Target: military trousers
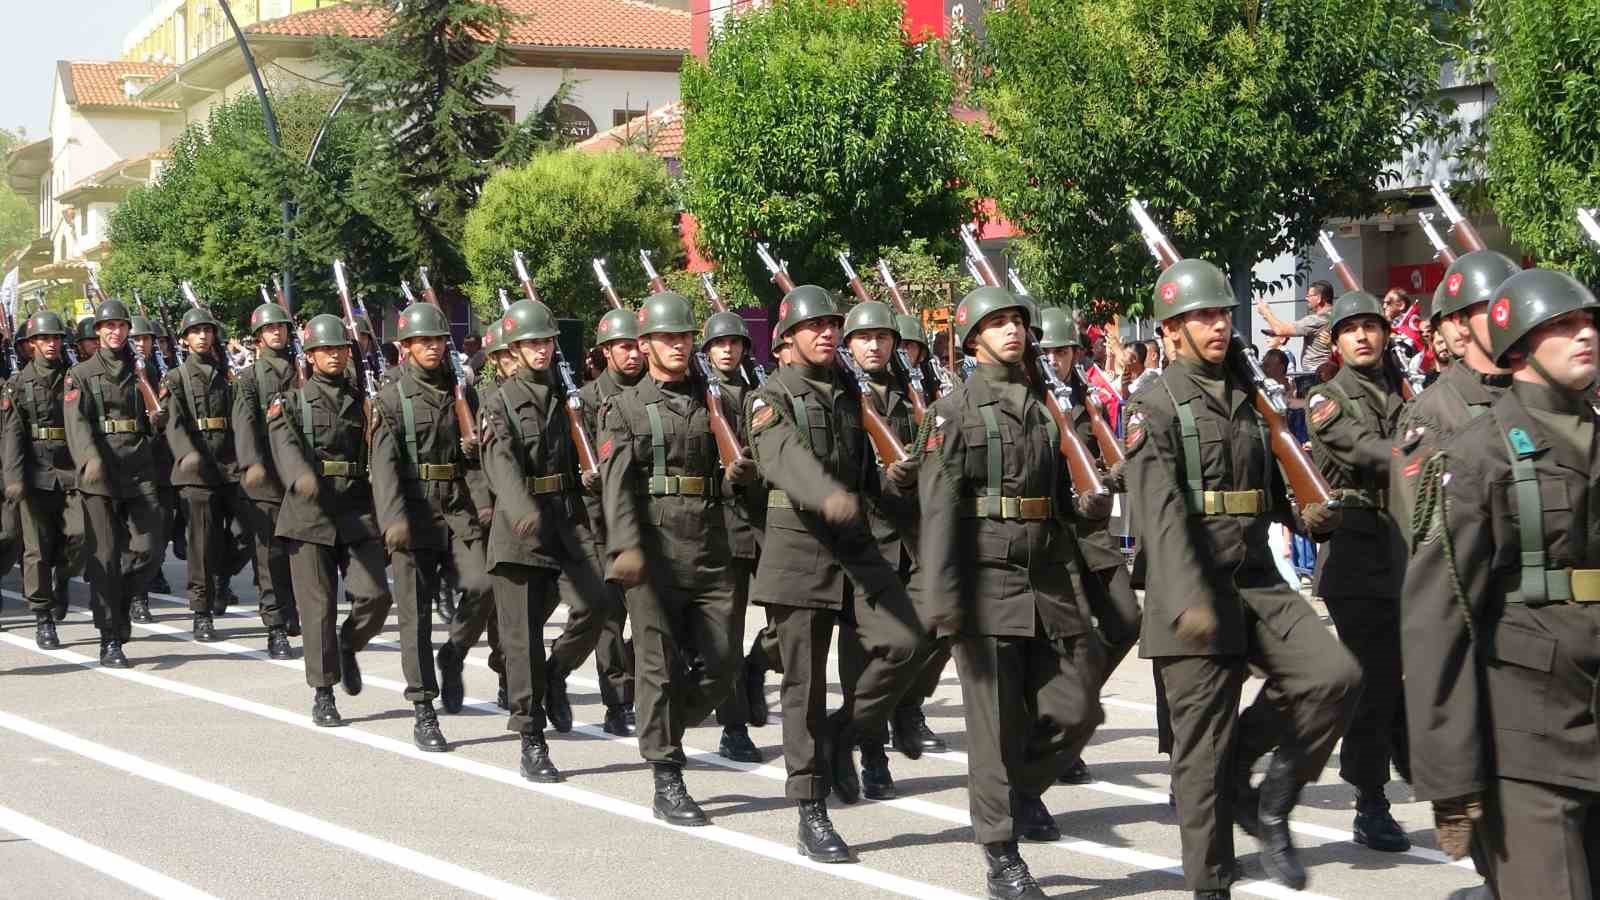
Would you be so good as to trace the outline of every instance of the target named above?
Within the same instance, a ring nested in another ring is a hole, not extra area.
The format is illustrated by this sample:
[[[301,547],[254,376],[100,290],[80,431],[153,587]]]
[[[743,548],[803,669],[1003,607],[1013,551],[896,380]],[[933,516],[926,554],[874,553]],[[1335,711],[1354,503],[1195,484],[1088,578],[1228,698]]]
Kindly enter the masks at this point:
[[[542,705],[546,688],[547,664],[542,630],[560,599],[558,585],[560,570],[502,562],[493,571],[493,594],[504,658],[509,714],[507,730],[523,734],[541,735],[548,721]]]
[[[752,663],[747,657],[735,661],[735,676],[729,689],[716,710],[716,722],[725,728],[743,728],[749,725],[749,699],[745,680],[740,669]],[[731,564],[733,576],[733,616],[732,631],[735,647],[740,648],[749,611],[749,594],[754,575],[754,560],[734,558]],[[768,629],[764,628],[753,643],[750,653],[754,655]],[[760,665],[761,672],[769,670],[770,666]]]
[[[160,562],[153,554],[161,534],[163,510],[158,506],[154,487],[149,485],[149,491],[130,498],[118,498],[95,494],[82,494],[84,525],[84,575],[90,586],[94,623],[103,635],[126,641],[131,631],[128,614],[132,597],[145,591]]]
[[[499,629],[499,621],[491,578],[490,588],[486,591],[463,594],[456,613],[449,626],[447,641],[456,657],[464,660],[469,652],[486,633],[489,647],[488,667],[503,678],[506,670],[505,661]]]
[[[11,569],[20,563],[25,552],[22,519],[21,505],[20,501],[5,500],[0,506],[0,578],[9,573]]]
[[[602,579],[600,559],[592,541],[579,537],[573,541],[580,546],[579,552],[569,552],[558,583],[559,599],[568,606],[568,620],[550,650],[550,662],[564,678],[583,664],[591,654],[597,654],[597,667],[609,675],[600,679],[601,699],[608,707],[622,705],[629,690],[628,663],[622,636],[626,613],[626,605],[620,593]]]
[[[976,843],[1015,840],[1014,806],[1017,796],[1040,797],[1068,762],[1078,756],[1104,717],[1097,693],[1103,652],[1091,634],[1052,639],[1044,636],[1041,625],[1037,637],[961,636],[952,647],[963,689],[969,774],[969,805]]]
[[[1600,791],[1503,777],[1496,778],[1485,802],[1485,818],[1475,830],[1485,832],[1481,842],[1487,851],[1489,877],[1499,897],[1518,900],[1592,900],[1600,895]]]
[[[289,539],[290,564],[302,618],[304,660],[307,684],[313,688],[330,687],[341,680],[341,649],[359,652],[382,631],[393,601],[385,577],[385,557],[381,541],[372,539],[353,544],[326,545]],[[338,590],[341,570],[351,608],[342,625],[336,625]]]
[[[229,526],[229,520],[234,519],[247,524],[255,517],[252,504],[237,483],[226,483],[214,486],[182,486],[179,491],[187,519],[187,578],[191,612],[209,612],[210,602],[219,580],[226,581],[242,567],[244,560],[239,558],[238,545]]]
[[[82,571],[83,522],[81,505],[75,493],[29,488],[21,500],[22,578],[24,594],[31,611],[37,614],[68,603],[68,583],[71,576]]]
[[[1142,622],[1142,614],[1127,567],[1120,565],[1092,573],[1099,584],[1099,589],[1089,591],[1088,601],[1089,611],[1095,624],[1095,630],[1103,645],[1104,661],[1098,686],[1102,687],[1127,655],[1138,643]]]
[[[682,766],[687,762],[681,744],[686,729],[703,721],[729,693],[739,662],[733,579],[728,569],[706,572],[703,583],[690,586],[673,585],[660,565],[641,584],[626,591],[627,607],[632,620],[636,666],[636,702],[640,755],[648,762]]]
[[[1410,773],[1402,674],[1398,598],[1366,596],[1329,596],[1324,599],[1341,643],[1354,655],[1362,670],[1363,689],[1340,748],[1340,776],[1346,782],[1364,791],[1379,792],[1389,782],[1391,761],[1402,774]]]
[[[893,614],[897,620],[911,620],[921,635],[921,641],[912,660],[906,664],[913,671],[889,715],[899,708],[920,708],[923,701],[937,687],[938,671],[932,674],[933,688],[928,688],[929,672],[936,663],[940,673],[950,657],[948,643],[933,640],[918,615],[913,600],[908,614],[904,610]],[[858,625],[860,607],[852,602],[847,607],[852,614],[842,618],[837,642],[838,666],[841,688],[846,708],[851,705],[857,685],[877,652],[868,646]],[[888,715],[871,731],[858,726],[855,735],[865,742],[881,746],[888,741]],[[869,622],[869,631],[876,629],[881,635],[884,626]],[[869,609],[869,620],[877,617],[878,609]],[[916,583],[906,579],[907,585]]]
[[[279,501],[247,498],[239,509],[248,532],[253,538],[258,605],[263,625],[269,628],[284,627],[297,608],[289,558],[289,542],[275,535],[276,522],[281,506]]]
[[[436,548],[408,548],[393,550],[390,555],[392,580],[399,628],[403,671],[406,681],[405,698],[412,703],[434,701],[439,692],[433,654],[433,601],[441,587],[444,573],[453,558],[465,594],[475,609],[491,601],[489,580],[485,573],[485,549],[481,540],[467,540],[452,532],[449,551]]]
[[[1354,712],[1361,685],[1359,664],[1310,613],[1300,618],[1285,632],[1268,627],[1268,610],[1306,602],[1286,585],[1275,587],[1241,589],[1249,631],[1245,655],[1161,657],[1154,660],[1170,710],[1173,738],[1171,774],[1180,828],[1186,888],[1193,891],[1226,889],[1236,875],[1233,843],[1235,755],[1249,747],[1282,745],[1301,785],[1317,777]],[[1265,671],[1272,687],[1256,701],[1274,710],[1273,718],[1244,716],[1238,713],[1242,685],[1251,664]]]

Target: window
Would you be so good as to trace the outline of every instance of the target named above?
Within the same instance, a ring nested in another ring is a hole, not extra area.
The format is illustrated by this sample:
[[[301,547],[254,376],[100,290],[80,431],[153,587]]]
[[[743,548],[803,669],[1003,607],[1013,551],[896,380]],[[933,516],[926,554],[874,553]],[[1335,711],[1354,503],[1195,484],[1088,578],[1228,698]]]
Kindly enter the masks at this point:
[[[645,114],[647,110],[612,109],[612,126],[614,127],[622,125],[631,120]]]

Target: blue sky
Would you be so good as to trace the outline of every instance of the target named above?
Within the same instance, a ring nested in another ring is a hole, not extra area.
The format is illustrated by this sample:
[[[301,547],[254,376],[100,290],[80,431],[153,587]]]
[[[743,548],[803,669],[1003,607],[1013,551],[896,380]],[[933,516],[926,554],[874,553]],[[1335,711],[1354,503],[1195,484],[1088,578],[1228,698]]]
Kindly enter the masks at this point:
[[[152,0],[7,0],[3,35],[0,50],[0,127],[11,129],[24,125],[31,140],[45,136],[56,60],[67,59],[113,59],[119,56],[124,35],[153,7]]]

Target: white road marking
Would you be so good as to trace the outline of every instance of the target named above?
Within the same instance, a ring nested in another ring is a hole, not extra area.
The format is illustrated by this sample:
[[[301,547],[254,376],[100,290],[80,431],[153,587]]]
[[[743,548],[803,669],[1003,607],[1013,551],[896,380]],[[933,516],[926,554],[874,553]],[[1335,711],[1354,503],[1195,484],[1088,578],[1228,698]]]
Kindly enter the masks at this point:
[[[357,831],[237,791],[0,710],[0,727],[130,774],[302,834],[347,849],[480,896],[524,900],[549,900],[543,895]],[[88,659],[66,651],[58,651],[68,661],[90,666]],[[2,635],[9,642],[18,642],[10,635]]]
[[[89,843],[14,810],[0,806],[0,829],[15,834],[76,863],[99,872],[151,896],[173,900],[217,900],[214,896],[105,849]]]

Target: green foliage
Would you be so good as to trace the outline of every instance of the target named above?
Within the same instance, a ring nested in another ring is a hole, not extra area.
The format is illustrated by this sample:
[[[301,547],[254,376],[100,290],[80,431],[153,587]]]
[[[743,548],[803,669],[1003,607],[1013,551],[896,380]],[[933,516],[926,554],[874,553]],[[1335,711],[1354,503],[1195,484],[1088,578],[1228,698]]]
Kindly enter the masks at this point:
[[[1421,8],[1411,0],[1131,0],[1029,0],[989,13],[976,90],[994,126],[981,180],[1007,217],[1035,239],[1027,265],[1036,293],[1062,302],[1104,297],[1125,311],[1138,312],[1157,273],[1126,207],[1129,197],[1139,195],[1182,253],[1212,258],[1234,272],[1236,288],[1248,288],[1249,270],[1255,262],[1308,246],[1328,217],[1366,214],[1377,208],[1376,190],[1399,174],[1391,169],[1436,114],[1428,104],[1437,74],[1437,50]]]
[[[674,267],[681,252],[674,228],[673,192],[664,162],[656,156],[624,150],[595,154],[567,150],[540,154],[525,166],[498,171],[487,182],[465,225],[464,252],[473,277],[467,289],[480,316],[490,320],[499,315],[498,289],[505,288],[513,301],[524,296],[513,263],[513,251],[523,250],[530,275],[541,297],[559,316],[580,318],[591,326],[609,306],[595,278],[591,263],[596,256],[607,259],[609,276],[618,293],[630,306],[648,293],[648,284],[636,254],[642,248],[652,251],[654,264],[664,273]]]
[[[7,188],[0,188],[0,260],[29,243],[37,235],[37,216],[31,202]],[[0,179],[6,175],[6,155],[28,142],[25,133],[21,128],[14,131],[0,128]]]
[[[1487,190],[1495,210],[1517,244],[1537,255],[1543,264],[1564,268],[1591,285],[1600,281],[1600,257],[1575,220],[1574,209],[1600,205],[1600,48],[1600,5],[1554,0],[1496,0],[1481,5],[1499,97],[1488,118]]]
[[[756,236],[771,242],[774,255],[786,259],[796,280],[840,288],[845,282],[833,254],[845,248],[868,260],[909,236],[931,238],[942,257],[955,256],[954,230],[972,213],[974,194],[963,186],[968,166],[966,134],[949,113],[955,85],[934,43],[907,44],[901,29],[903,10],[899,0],[779,0],[729,19],[713,39],[707,61],[685,60],[681,87],[686,113],[683,155],[685,207],[698,218],[700,246],[723,264],[721,279],[730,283],[742,276],[751,291],[772,303],[778,294],[753,252]]]
[[[950,307],[976,285],[961,265],[945,261],[931,251],[928,239],[912,237],[902,245],[884,248],[883,257],[913,314],[930,308]],[[872,293],[885,302],[891,301],[875,261],[870,267],[857,266],[857,270]]]

